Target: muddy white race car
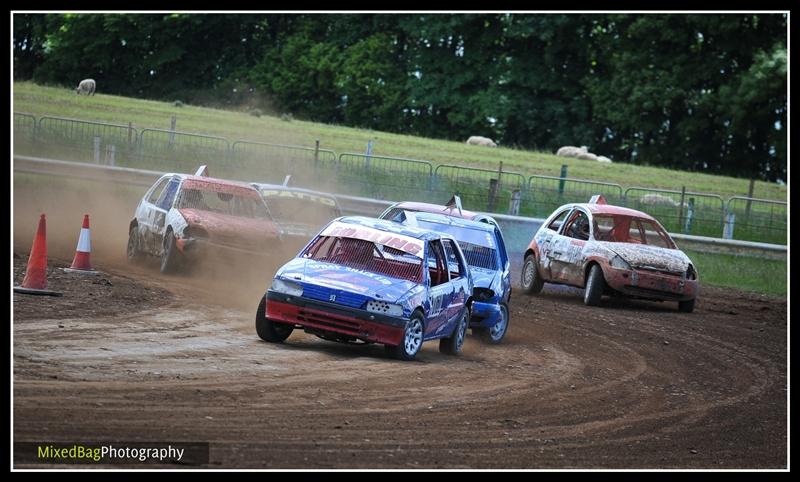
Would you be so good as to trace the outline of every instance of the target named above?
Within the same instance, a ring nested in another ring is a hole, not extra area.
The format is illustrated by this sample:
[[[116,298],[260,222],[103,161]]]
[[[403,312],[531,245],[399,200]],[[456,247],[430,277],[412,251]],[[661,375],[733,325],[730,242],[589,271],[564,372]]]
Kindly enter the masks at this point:
[[[677,301],[680,311],[692,312],[699,289],[699,275],[692,261],[679,249],[666,231],[657,220],[643,212],[606,204],[605,199],[598,194],[589,203],[564,205],[555,210],[541,226],[525,253],[521,283],[523,292],[530,294],[538,293],[546,282],[585,288],[584,301],[586,305],[598,305],[603,294],[658,301]]]
[[[281,245],[281,230],[271,216],[258,191],[250,185],[206,176],[202,166],[195,175],[172,173],[165,174],[149,189],[139,203],[134,218],[130,223],[127,250],[128,259],[134,263],[146,255],[161,257],[160,271],[165,273],[177,271],[187,263],[207,256],[222,257],[232,255],[266,255]]]

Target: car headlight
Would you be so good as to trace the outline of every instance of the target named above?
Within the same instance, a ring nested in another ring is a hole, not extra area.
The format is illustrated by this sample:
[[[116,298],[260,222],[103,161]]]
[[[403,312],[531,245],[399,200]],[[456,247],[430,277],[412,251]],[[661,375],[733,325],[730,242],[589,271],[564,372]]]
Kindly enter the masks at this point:
[[[610,264],[613,268],[621,269],[632,270],[631,265],[627,262],[620,256],[616,255],[611,259]]]
[[[302,296],[303,292],[302,286],[296,283],[291,282],[279,279],[273,279],[271,290],[293,296]]]
[[[689,264],[686,274],[686,278],[689,280],[696,280],[698,276],[696,271],[693,266]]]
[[[367,302],[366,307],[367,311],[374,313],[398,317],[403,315],[403,310],[402,306],[396,304],[392,304],[387,302],[371,300]]]
[[[474,288],[473,291],[474,297],[479,301],[489,301],[495,297],[495,293],[492,289],[486,288]]]

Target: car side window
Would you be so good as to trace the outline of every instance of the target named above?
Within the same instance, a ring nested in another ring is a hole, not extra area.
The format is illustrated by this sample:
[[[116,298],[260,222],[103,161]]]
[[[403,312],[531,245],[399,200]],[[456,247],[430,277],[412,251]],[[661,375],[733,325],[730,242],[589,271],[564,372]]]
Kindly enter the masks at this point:
[[[155,205],[165,187],[171,178],[163,178],[158,182],[152,190],[147,198],[147,202]]]
[[[448,272],[445,268],[445,257],[441,242],[437,240],[429,242],[429,248],[426,262],[430,277],[430,286],[432,287],[449,282],[449,276]]]
[[[547,225],[547,229],[558,232],[566,217],[570,209],[566,209],[560,213]]]
[[[588,216],[584,213],[580,211],[576,211],[574,215],[570,219],[564,232],[564,235],[573,238],[583,240],[589,240],[590,228]]]
[[[500,256],[501,266],[504,267],[508,261],[507,253],[503,238],[501,233],[499,229],[495,226],[495,237],[497,244],[498,252]]]
[[[161,209],[165,210],[169,210],[172,206],[173,202],[178,191],[180,180],[173,178],[168,183],[165,189],[161,193],[158,200],[155,204]]]
[[[444,240],[443,242],[446,258],[451,279],[458,279],[464,275],[465,269],[458,254],[457,248],[452,240]]]

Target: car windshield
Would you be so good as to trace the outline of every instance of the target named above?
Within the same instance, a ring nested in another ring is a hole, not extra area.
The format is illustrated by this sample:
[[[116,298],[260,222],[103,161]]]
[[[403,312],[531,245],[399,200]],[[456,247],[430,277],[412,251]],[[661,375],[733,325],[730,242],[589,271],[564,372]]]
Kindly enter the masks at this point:
[[[594,236],[597,241],[637,244],[647,244],[669,249],[676,249],[674,242],[659,224],[647,219],[624,215],[596,214],[594,218]]]
[[[193,188],[182,189],[177,205],[178,209],[185,208],[236,216],[251,218],[268,219],[269,214],[263,202],[256,196],[252,197],[226,192]]]
[[[317,196],[295,196],[294,193],[280,194],[277,190],[274,194],[261,191],[269,208],[276,221],[286,223],[299,223],[320,226],[326,223],[340,215],[333,200]]]
[[[340,265],[359,270],[382,274],[389,277],[402,279],[418,283],[422,282],[422,258],[409,253],[378,242],[347,237],[320,235],[309,245],[302,256],[305,258]]]
[[[491,233],[483,230],[466,227],[427,221],[417,218],[417,226],[427,229],[452,235],[457,241],[469,266],[492,270],[499,270],[499,265],[497,251],[497,246]]]

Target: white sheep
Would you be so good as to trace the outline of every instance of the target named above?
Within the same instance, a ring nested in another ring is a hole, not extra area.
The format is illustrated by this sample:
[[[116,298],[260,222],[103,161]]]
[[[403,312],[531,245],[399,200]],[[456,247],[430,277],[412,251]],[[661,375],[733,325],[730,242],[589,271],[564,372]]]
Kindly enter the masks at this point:
[[[589,152],[582,152],[577,155],[577,159],[586,160],[597,161],[598,157],[594,154]]]
[[[581,146],[580,148],[572,146],[563,146],[557,151],[556,155],[563,157],[578,157],[582,154],[588,153],[588,150],[586,146]]]
[[[603,156],[597,156],[597,160],[598,162],[611,163],[613,162],[610,158]]]
[[[96,87],[96,83],[94,79],[84,79],[78,85],[75,90],[78,95],[84,93],[87,95],[94,95]]]
[[[466,142],[466,144],[471,145],[478,145],[492,147],[497,147],[497,144],[495,142],[488,138],[480,136],[470,136]]]

